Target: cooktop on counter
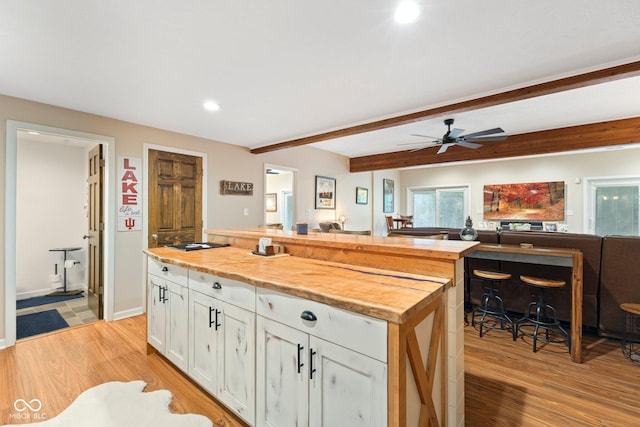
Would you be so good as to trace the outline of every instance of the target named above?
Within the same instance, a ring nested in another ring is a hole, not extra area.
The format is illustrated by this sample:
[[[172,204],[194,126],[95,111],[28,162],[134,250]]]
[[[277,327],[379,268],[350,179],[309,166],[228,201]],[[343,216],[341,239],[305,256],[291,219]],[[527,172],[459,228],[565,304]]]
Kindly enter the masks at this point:
[[[231,246],[228,244],[220,244],[205,242],[200,243],[191,243],[172,245],[165,245],[167,247],[184,251],[189,251],[207,249],[225,247]]]

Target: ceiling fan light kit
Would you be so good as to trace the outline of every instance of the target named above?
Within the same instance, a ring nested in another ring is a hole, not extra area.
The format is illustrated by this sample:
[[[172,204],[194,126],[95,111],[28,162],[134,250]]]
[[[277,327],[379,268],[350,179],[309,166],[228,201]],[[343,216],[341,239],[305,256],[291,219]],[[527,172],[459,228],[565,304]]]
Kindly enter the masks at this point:
[[[412,136],[431,138],[435,140],[426,144],[428,146],[410,150],[416,151],[433,146],[441,146],[436,154],[441,154],[446,152],[449,147],[457,145],[470,149],[477,149],[483,146],[476,142],[504,141],[508,136],[502,135],[495,135],[493,134],[504,133],[503,129],[499,127],[495,128],[463,135],[464,129],[455,128],[450,129],[454,122],[453,118],[444,119],[444,123],[447,127],[447,132],[440,138],[434,138],[429,136],[418,134],[412,134]]]

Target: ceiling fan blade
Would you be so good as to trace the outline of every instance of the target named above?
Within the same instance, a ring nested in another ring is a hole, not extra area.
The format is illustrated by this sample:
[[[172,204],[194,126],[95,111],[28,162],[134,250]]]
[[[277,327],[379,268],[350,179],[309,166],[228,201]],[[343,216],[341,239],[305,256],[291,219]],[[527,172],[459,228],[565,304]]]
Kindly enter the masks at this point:
[[[432,144],[432,142],[430,141],[416,141],[416,142],[398,143],[397,146],[416,145],[428,144]]]
[[[411,134],[409,135],[418,137],[434,139],[438,139],[440,138],[436,137],[420,134]]]
[[[464,132],[464,129],[455,128],[451,130],[448,135],[449,138],[455,138],[457,137]]]
[[[482,145],[480,144],[476,144],[471,142],[463,141],[458,141],[457,144],[458,145],[466,148],[475,149],[482,147]]]
[[[497,136],[477,137],[468,138],[463,136],[463,140],[469,142],[483,142],[498,141],[502,141],[507,139],[507,138],[506,134],[505,136]]]
[[[482,131],[471,133],[467,135],[464,135],[463,138],[467,139],[481,136],[494,134],[499,133],[504,133],[504,130],[501,128],[492,128],[494,129],[490,129]]]
[[[436,154],[441,154],[447,151],[447,149],[451,146],[456,144],[454,143],[445,143],[447,144],[442,144],[441,148],[438,150]]]

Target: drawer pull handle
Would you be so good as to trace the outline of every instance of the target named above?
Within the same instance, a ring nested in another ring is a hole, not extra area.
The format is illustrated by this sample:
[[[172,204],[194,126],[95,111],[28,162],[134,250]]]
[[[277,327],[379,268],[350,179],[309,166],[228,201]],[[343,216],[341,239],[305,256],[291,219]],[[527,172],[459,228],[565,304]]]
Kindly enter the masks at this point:
[[[213,289],[222,289],[222,287],[220,283],[218,282],[214,282],[212,286]]]
[[[304,365],[304,363],[302,363],[302,350],[305,348],[302,346],[303,345],[297,344],[297,361],[298,359],[297,367],[297,371],[299,375],[301,373],[301,369]]]
[[[316,321],[317,319],[316,315],[313,312],[306,310],[304,311],[303,311],[301,315],[300,314],[301,319],[309,321]]]
[[[168,272],[168,267],[164,266],[163,266],[161,271],[164,272]]]
[[[222,324],[218,323],[218,317],[221,312],[220,310],[215,309],[215,328],[216,332],[221,325]]]
[[[209,308],[209,328],[211,328],[214,324],[213,316],[214,308],[210,307]]]
[[[318,353],[311,348],[310,349],[309,355],[310,361],[310,379],[313,379],[313,373],[317,371],[316,370],[313,366],[313,362],[314,356]]]

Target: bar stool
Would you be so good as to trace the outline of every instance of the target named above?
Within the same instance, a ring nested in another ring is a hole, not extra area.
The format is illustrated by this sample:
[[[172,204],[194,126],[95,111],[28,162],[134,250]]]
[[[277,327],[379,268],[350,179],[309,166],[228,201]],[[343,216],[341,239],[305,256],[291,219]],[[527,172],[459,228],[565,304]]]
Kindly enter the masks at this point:
[[[566,343],[570,351],[570,337],[566,330],[561,326],[557,316],[555,308],[545,302],[544,297],[544,290],[550,288],[560,288],[566,285],[564,281],[526,276],[520,276],[520,280],[529,286],[539,289],[537,301],[529,303],[525,316],[517,321],[513,330],[513,340],[515,341],[520,333],[533,338],[533,352],[537,351],[537,341],[559,343]],[[522,326],[534,326],[534,333],[529,333],[522,330]],[[562,339],[553,339],[552,332],[558,332],[562,337]],[[538,333],[541,327],[545,332],[542,338]]]
[[[496,292],[495,285],[511,278],[511,274],[502,272],[489,271],[476,269],[472,272],[475,276],[488,283],[486,291],[482,296],[480,305],[472,310],[471,315],[471,324],[475,327],[477,314],[481,314],[479,322],[479,336],[483,337],[483,329],[487,316],[501,323],[498,328],[497,324],[486,324],[487,329],[505,329],[505,322],[509,322],[511,331],[513,329],[514,323],[511,318],[507,315],[502,298]]]
[[[626,358],[636,363],[640,363],[640,304],[628,303],[624,303],[620,305],[622,311],[623,329],[623,334],[621,342],[621,348],[623,353]]]

